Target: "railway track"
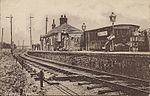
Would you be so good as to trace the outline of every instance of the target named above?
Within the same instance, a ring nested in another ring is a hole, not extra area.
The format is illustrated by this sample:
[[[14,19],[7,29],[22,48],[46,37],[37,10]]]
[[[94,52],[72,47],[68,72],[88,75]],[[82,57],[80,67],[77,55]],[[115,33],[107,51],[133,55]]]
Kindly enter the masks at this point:
[[[79,94],[78,94],[72,90],[62,84],[54,84],[53,86],[59,90],[66,95],[73,96],[79,96]],[[50,85],[52,85],[50,84],[52,83],[47,80],[43,80]]]
[[[34,69],[37,68],[44,71],[48,71],[49,73],[49,69],[47,68],[42,67],[44,68],[42,68],[38,66],[36,66],[36,65],[31,63],[31,62],[26,61],[24,62],[22,58],[18,56],[16,58],[18,59],[19,63],[21,63],[26,70],[30,73],[34,73],[34,77],[36,74],[36,77],[38,77],[38,73],[36,72],[39,72]],[[62,84],[58,83],[56,83],[48,82],[50,81],[45,78],[43,81],[52,86],[53,86],[63,93],[64,95],[71,96],[79,96],[79,94],[78,94],[72,90]],[[54,74],[56,73],[51,73]]]
[[[75,66],[71,65],[68,65],[64,63],[61,63],[57,61],[53,61],[42,58],[26,55],[21,55],[20,57],[25,60],[35,63],[38,65],[52,69],[57,71],[62,72],[66,74],[77,74],[84,77],[84,81],[85,79],[86,81],[98,84],[102,84],[102,86],[97,86],[100,88],[104,86],[111,88],[111,90],[100,91],[99,94],[108,93],[106,92],[111,92],[120,91],[124,93],[128,96],[128,95],[135,96],[150,96],[150,82],[148,81],[135,78],[128,77],[114,74],[112,74],[104,72],[95,71],[88,69]]]

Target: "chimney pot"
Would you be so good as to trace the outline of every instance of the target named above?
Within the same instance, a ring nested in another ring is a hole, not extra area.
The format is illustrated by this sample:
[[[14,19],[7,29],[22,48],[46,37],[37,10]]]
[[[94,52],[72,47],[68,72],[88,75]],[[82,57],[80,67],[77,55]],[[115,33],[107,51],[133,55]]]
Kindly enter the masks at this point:
[[[67,23],[67,19],[68,20],[65,14],[64,16],[62,15],[61,14],[60,21],[60,25]]]

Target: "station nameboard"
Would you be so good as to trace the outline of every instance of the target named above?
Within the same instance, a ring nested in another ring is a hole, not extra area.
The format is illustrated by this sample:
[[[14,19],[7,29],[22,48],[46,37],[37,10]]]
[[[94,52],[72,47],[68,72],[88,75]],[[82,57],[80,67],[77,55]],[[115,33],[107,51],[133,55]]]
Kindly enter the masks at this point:
[[[103,32],[98,32],[97,35],[100,36],[107,36],[108,34],[108,32],[106,31],[101,31]]]
[[[116,26],[118,27],[114,27],[114,29],[130,29],[130,27],[128,26]]]

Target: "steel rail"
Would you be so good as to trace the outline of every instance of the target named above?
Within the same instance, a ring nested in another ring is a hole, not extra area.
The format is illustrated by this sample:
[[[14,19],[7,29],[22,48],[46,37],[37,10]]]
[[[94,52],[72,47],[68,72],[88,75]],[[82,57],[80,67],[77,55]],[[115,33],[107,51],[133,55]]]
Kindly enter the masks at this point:
[[[113,89],[115,89],[113,90],[119,89],[123,92],[127,93],[128,94],[139,96],[149,96],[150,94],[150,92],[149,92],[142,90],[139,89],[134,87],[131,87],[119,84],[113,83],[107,80],[97,78],[88,76],[89,75],[85,75],[85,77],[88,77],[86,78],[91,80],[89,81],[93,81],[98,83],[102,82],[109,86]],[[35,62],[39,63],[38,64],[43,66],[43,64],[41,64],[37,61],[39,60],[36,60],[34,57],[34,59],[30,57],[30,59],[30,61]],[[21,57],[27,60],[29,59],[29,58],[27,59],[27,57],[23,57],[23,56]],[[42,61],[44,62],[43,59]],[[47,66],[49,65],[44,65]],[[84,74],[79,74],[82,75]]]
[[[60,87],[60,83],[59,85],[52,85],[55,87],[59,90],[66,95],[77,96],[78,96],[80,95],[70,89],[61,84],[61,85]],[[46,80],[44,79],[45,82],[49,84],[51,84]]]
[[[75,96],[79,96],[79,94],[78,94],[67,87],[61,84],[57,85],[52,85],[55,87],[60,91],[66,95]],[[22,61],[22,57],[21,59],[18,55],[16,58],[18,58],[19,62],[19,63],[23,63],[19,61]],[[49,83],[47,84],[51,84],[45,79],[44,78],[44,82]],[[35,66],[33,67],[39,68],[33,64],[30,63],[30,65]],[[27,62],[22,62],[25,64]],[[26,65],[28,65],[27,63]],[[42,69],[42,68],[41,67],[41,69]],[[60,85],[61,85],[61,86],[60,87]]]
[[[79,96],[79,94],[78,94],[67,87],[62,84],[58,84],[61,85],[63,87],[67,90],[68,90],[74,94],[74,95]]]
[[[24,55],[28,57],[29,57],[42,61],[50,63],[52,63],[62,66],[64,66],[76,69],[85,71],[96,74],[102,74],[106,75],[104,74],[108,75],[119,78],[119,79],[123,79],[130,80],[132,83],[132,81],[136,83],[140,83],[144,85],[148,85],[149,86],[150,85],[150,81],[137,78],[127,76],[115,74],[109,73],[107,72],[94,70],[82,67],[71,65],[64,63],[52,60],[50,60],[43,58],[32,56],[25,54]]]

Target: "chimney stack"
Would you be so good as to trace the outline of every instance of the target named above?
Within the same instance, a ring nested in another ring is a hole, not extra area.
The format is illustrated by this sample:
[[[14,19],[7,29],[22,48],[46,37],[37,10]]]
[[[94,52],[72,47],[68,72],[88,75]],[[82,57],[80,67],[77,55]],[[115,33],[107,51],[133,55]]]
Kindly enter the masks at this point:
[[[64,16],[64,23],[68,24],[67,23],[67,19],[68,20],[65,14]]]
[[[56,26],[55,21],[55,19],[53,19],[52,28],[53,30]]]
[[[60,25],[67,23],[67,19],[68,20],[65,14],[64,16],[62,15],[61,14],[60,21]]]

